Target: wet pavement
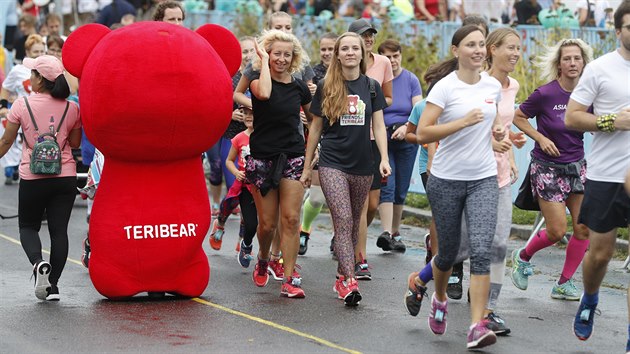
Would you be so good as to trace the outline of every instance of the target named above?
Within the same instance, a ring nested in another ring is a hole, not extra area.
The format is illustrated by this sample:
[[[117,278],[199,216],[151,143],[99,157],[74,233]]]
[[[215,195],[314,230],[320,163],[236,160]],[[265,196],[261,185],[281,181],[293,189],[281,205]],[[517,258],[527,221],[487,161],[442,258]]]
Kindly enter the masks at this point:
[[[69,260],[60,281],[61,302],[48,303],[35,299],[30,265],[20,245],[16,219],[0,220],[0,351],[6,353],[61,352],[282,352],[333,353],[337,352],[396,353],[466,353],[466,331],[469,324],[469,310],[466,299],[449,301],[448,332],[442,336],[434,336],[427,327],[428,303],[425,299],[419,317],[408,316],[403,304],[407,275],[423,266],[425,253],[421,239],[426,230],[406,226],[402,231],[409,249],[403,254],[384,253],[374,245],[380,230],[377,220],[370,229],[367,254],[374,280],[359,282],[363,300],[357,308],[346,308],[332,290],[336,268],[328,249],[332,229],[329,215],[323,214],[316,220],[307,255],[299,257],[306,299],[287,299],[279,296],[280,284],[271,280],[265,288],[257,288],[250,279],[253,267],[242,269],[236,260],[237,218],[232,216],[227,224],[225,240],[221,251],[212,250],[204,243],[211,267],[210,283],[201,298],[152,300],[145,296],[139,296],[129,301],[117,302],[107,300],[94,290],[87,271],[80,263],[81,243],[87,229],[85,201],[78,199],[71,219]],[[533,260],[536,272],[527,291],[517,290],[506,275],[498,311],[512,330],[512,335],[499,338],[497,343],[485,351],[493,353],[623,353],[627,338],[627,316],[626,293],[629,276],[621,267],[622,260],[612,261],[600,295],[600,314],[595,317],[595,334],[586,342],[578,341],[572,333],[572,322],[578,303],[553,300],[548,295],[562,267],[565,251],[560,247],[552,247],[538,253]],[[17,214],[17,186],[0,186],[0,215]],[[50,249],[45,224],[41,231],[43,248]],[[525,244],[517,238],[510,241],[508,252]],[[576,275],[576,283],[581,289],[581,269]],[[464,281],[464,292],[468,285],[467,276]]]

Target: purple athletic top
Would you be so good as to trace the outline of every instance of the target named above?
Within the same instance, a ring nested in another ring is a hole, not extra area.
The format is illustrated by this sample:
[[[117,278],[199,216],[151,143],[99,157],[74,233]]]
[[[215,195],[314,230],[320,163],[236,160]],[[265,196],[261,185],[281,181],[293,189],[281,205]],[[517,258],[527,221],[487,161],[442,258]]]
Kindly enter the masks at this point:
[[[534,157],[541,160],[558,163],[569,163],[578,161],[584,158],[583,132],[567,130],[564,121],[566,109],[571,93],[564,90],[556,80],[537,88],[518,108],[526,115],[531,118],[536,117],[537,131],[552,141],[556,146],[560,153],[560,157],[553,157],[544,153],[537,142],[532,152]]]

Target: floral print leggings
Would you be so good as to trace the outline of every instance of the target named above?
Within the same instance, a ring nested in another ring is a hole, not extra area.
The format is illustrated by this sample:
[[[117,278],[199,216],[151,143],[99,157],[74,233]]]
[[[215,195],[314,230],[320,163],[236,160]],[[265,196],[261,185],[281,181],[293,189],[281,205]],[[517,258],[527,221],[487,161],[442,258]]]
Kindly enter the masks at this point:
[[[362,209],[369,192],[372,181],[372,175],[364,176],[349,174],[333,168],[319,166],[319,170],[321,186],[323,192],[330,210],[334,226],[335,235],[334,240],[334,251],[338,259],[338,273],[346,277],[354,276],[354,259],[355,261],[354,249],[358,241],[358,235]]]

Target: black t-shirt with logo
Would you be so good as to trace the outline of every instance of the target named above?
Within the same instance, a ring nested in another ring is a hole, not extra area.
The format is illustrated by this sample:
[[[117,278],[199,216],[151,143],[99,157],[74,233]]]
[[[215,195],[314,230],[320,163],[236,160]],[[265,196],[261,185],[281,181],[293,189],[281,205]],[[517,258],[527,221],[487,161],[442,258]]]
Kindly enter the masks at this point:
[[[376,94],[374,98],[371,97],[368,77],[362,74],[358,79],[351,81],[346,81],[348,92],[348,113],[340,117],[331,127],[327,118],[323,116],[322,109],[321,94],[323,87],[323,80],[319,84],[311,105],[311,113],[323,119],[323,127],[320,152],[319,166],[334,168],[350,174],[359,175],[374,175],[372,148],[370,137],[372,117],[374,111],[383,110],[386,106],[386,102],[380,86],[375,80],[374,85]]]
[[[272,159],[284,152],[289,158],[304,156],[305,150],[304,138],[297,127],[301,124],[300,115],[301,106],[311,103],[312,97],[306,83],[301,80],[293,78],[291,83],[286,84],[272,80],[272,90],[269,100],[259,101],[252,93],[252,102],[254,118],[254,130],[250,137],[250,148],[252,157],[258,159]],[[252,81],[258,79],[260,75],[256,75]]]

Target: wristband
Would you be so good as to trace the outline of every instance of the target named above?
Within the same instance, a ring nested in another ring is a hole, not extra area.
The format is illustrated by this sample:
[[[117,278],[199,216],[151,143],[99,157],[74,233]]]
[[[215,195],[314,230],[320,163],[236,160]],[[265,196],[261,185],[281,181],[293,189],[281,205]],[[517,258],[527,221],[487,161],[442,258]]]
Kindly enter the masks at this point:
[[[599,131],[606,132],[611,132],[615,131],[614,123],[616,119],[617,115],[618,114],[607,114],[597,117],[596,123],[596,126]]]
[[[8,100],[6,99],[0,99],[0,108],[8,108]]]

